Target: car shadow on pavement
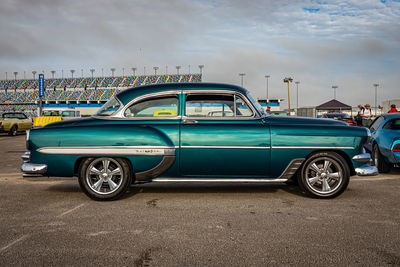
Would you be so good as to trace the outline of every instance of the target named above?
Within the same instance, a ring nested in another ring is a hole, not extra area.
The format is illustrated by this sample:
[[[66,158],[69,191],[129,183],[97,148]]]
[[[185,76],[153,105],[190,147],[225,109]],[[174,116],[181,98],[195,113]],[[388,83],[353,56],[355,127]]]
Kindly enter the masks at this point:
[[[209,184],[199,183],[171,183],[166,184],[152,183],[133,185],[131,187],[123,198],[128,198],[137,194],[151,194],[155,193],[160,194],[210,194],[244,194],[265,193],[267,194],[272,193],[276,193],[280,190],[291,194],[304,197],[305,196],[297,185],[289,184],[267,184],[241,183],[234,183],[230,184],[222,183],[213,183]]]

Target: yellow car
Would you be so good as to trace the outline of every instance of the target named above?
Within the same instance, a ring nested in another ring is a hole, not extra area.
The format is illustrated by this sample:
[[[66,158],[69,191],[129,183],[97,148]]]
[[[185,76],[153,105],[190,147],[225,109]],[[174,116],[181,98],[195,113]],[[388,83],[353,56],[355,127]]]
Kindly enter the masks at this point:
[[[8,134],[13,136],[17,135],[18,132],[23,132],[27,130],[31,129],[33,123],[32,119],[27,117],[24,113],[20,112],[6,112],[8,113],[3,113],[0,118],[0,132],[8,132]]]
[[[40,117],[38,117],[34,118],[34,127],[39,127],[44,126],[50,123],[69,119],[79,118],[81,117],[80,112],[81,111],[69,108],[47,108],[42,111],[42,113]]]

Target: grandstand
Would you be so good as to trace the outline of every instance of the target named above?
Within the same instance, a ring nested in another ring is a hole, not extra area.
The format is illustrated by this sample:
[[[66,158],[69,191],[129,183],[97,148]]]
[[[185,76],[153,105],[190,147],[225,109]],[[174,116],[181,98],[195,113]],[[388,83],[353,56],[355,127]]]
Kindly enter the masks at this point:
[[[96,109],[101,106],[110,98],[122,90],[143,85],[166,83],[201,82],[202,78],[201,74],[174,74],[169,75],[128,76],[121,77],[67,78],[61,79],[57,78],[45,80],[45,93],[42,100],[44,107],[73,107],[83,109],[91,107]],[[39,103],[38,84],[38,80],[30,79],[22,80],[0,80],[0,113],[10,111],[22,111],[36,117]],[[82,109],[81,114],[87,114]]]

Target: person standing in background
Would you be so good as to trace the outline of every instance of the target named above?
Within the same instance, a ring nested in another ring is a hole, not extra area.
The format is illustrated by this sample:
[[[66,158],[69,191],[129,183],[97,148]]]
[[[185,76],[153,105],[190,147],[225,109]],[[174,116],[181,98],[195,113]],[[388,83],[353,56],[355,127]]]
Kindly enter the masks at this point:
[[[368,103],[367,105],[366,103],[365,108],[360,116],[362,117],[362,126],[369,127],[372,121],[372,112]]]
[[[358,106],[358,110],[359,109],[357,114],[354,119],[355,119],[357,126],[362,126],[362,118],[361,113],[362,115],[364,111],[364,107],[363,106],[359,104]]]
[[[399,111],[396,109],[396,105],[394,104],[393,104],[392,103],[391,108],[388,113],[395,113]]]

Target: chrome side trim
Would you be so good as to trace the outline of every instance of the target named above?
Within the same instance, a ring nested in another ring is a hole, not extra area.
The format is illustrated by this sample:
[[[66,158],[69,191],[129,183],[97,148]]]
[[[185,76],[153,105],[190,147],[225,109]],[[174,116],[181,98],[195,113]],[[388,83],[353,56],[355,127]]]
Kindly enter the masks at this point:
[[[245,179],[241,178],[236,179],[228,178],[227,179],[221,178],[192,178],[194,179],[186,178],[181,178],[183,179],[177,178],[156,178],[151,181],[156,182],[221,182],[219,183],[228,182],[238,182],[247,183],[245,182],[252,183],[280,183],[288,181],[286,180],[288,179],[270,178],[272,179],[262,178],[258,179],[254,178]]]
[[[270,148],[271,147],[266,147],[248,146],[182,146],[179,148],[184,148],[193,149],[191,148],[198,149],[262,149],[269,150]]]
[[[141,156],[175,156],[175,146],[94,146],[92,147],[44,147],[37,150],[37,152],[45,154],[62,155],[110,155]]]
[[[25,162],[22,164],[21,171],[25,174],[43,174],[47,172],[47,165],[43,164],[36,164]]]
[[[30,160],[31,152],[26,152],[22,155],[21,156],[21,157],[24,163],[25,162],[29,162]]]
[[[165,156],[159,164],[153,168],[149,170],[141,172],[139,172],[135,174],[136,180],[144,180],[159,176],[169,168],[171,167],[175,160],[175,156]]]
[[[270,148],[275,149],[337,149],[352,150],[355,148],[353,147],[344,147],[326,146],[273,146]]]
[[[357,162],[370,162],[371,160],[370,154],[368,153],[362,153],[364,154],[359,154],[354,156],[352,159],[353,160]]]
[[[293,159],[282,173],[279,177],[281,179],[289,180],[294,175],[301,165],[305,159],[303,158],[299,158],[297,159]]]

